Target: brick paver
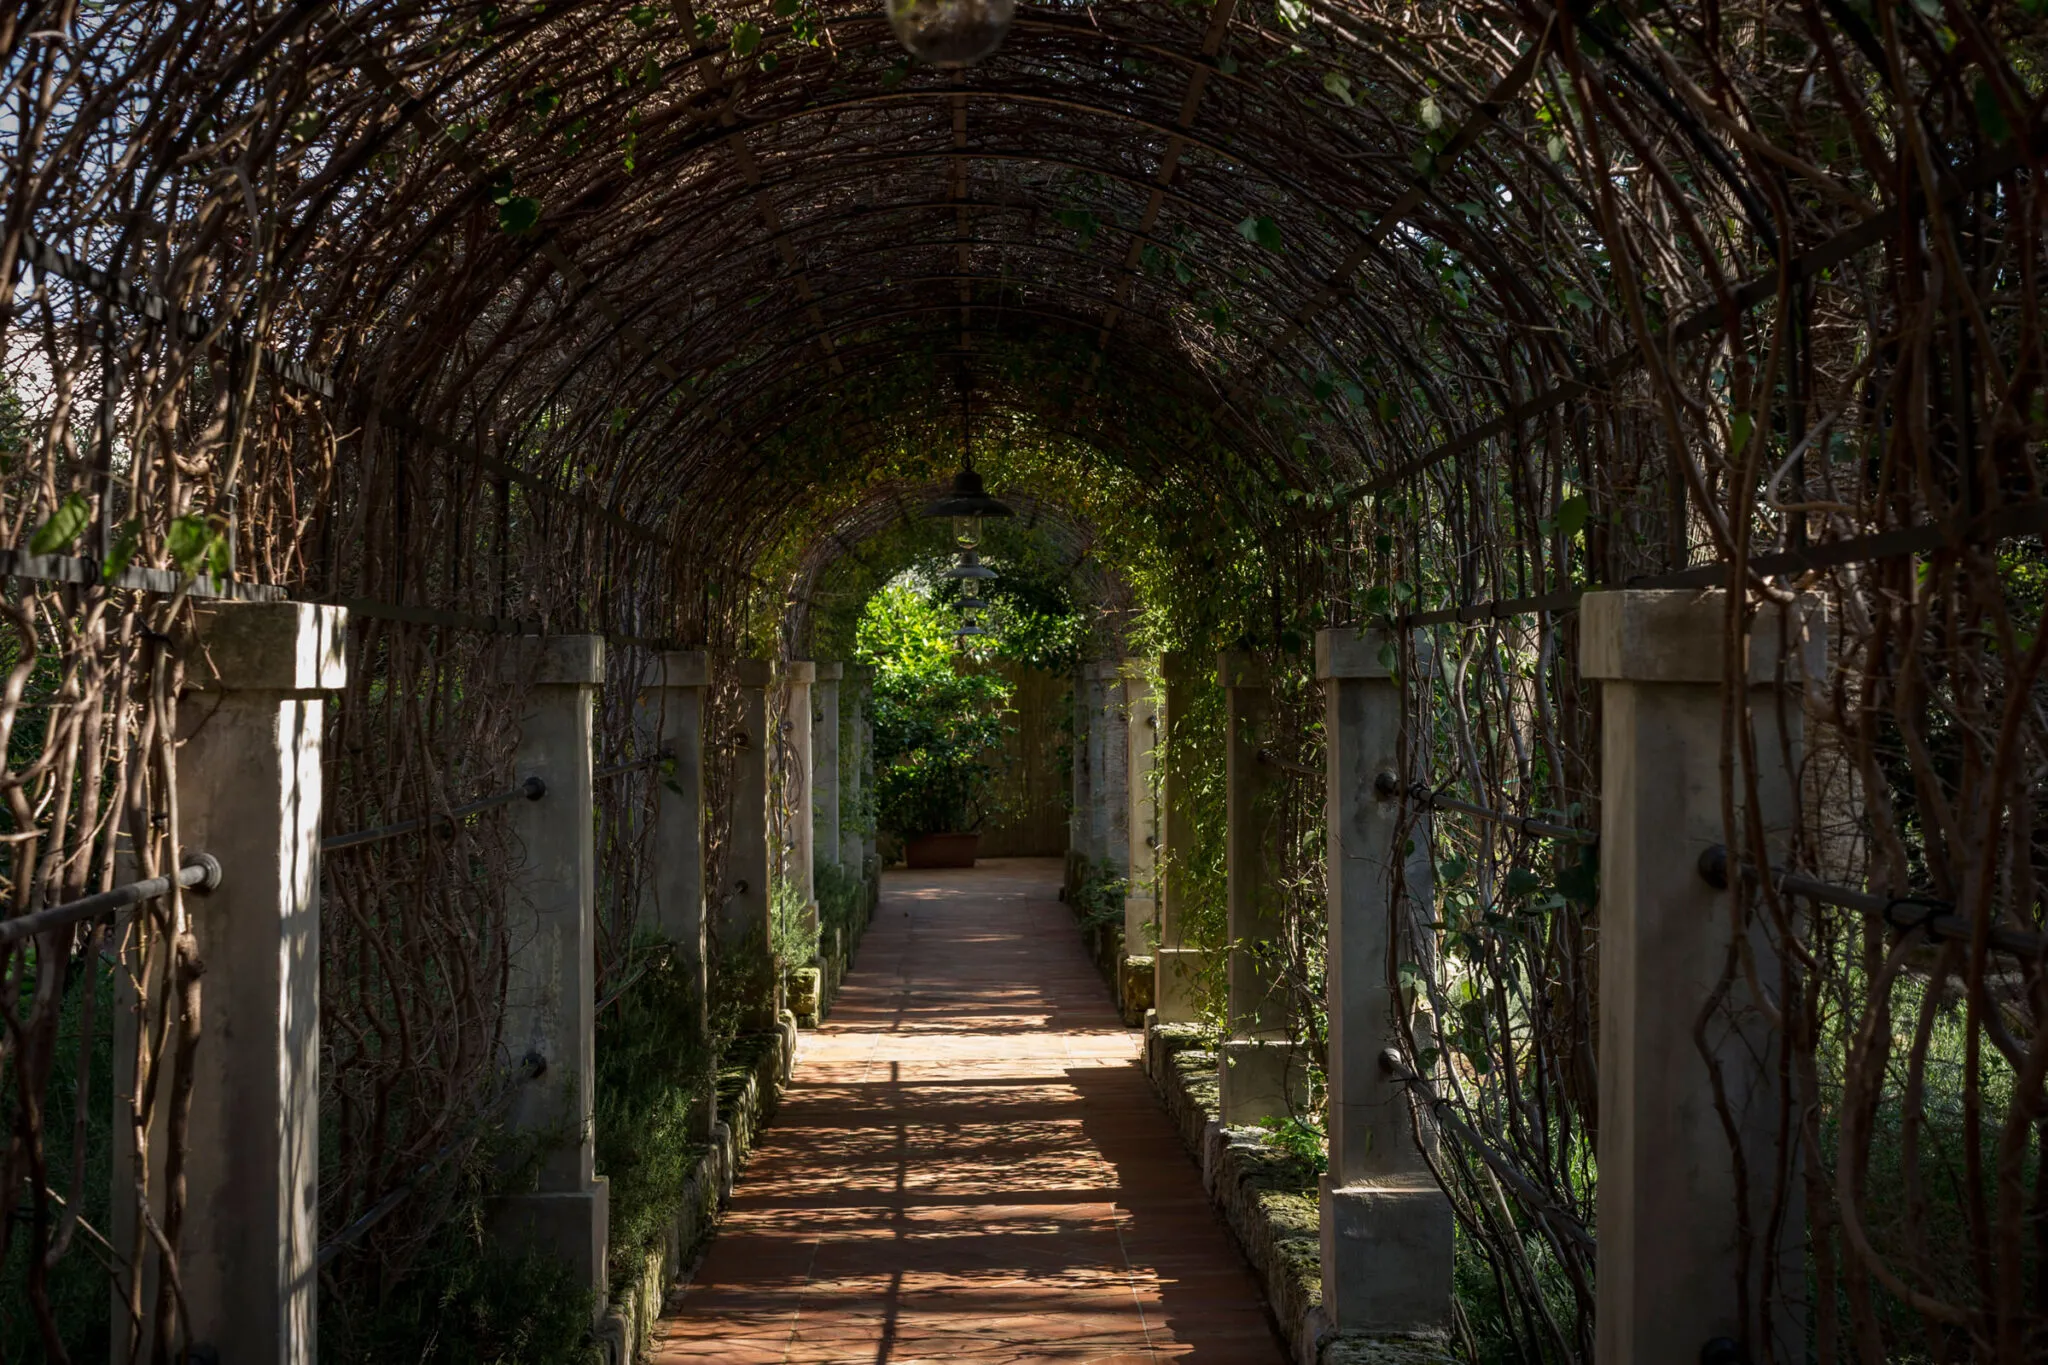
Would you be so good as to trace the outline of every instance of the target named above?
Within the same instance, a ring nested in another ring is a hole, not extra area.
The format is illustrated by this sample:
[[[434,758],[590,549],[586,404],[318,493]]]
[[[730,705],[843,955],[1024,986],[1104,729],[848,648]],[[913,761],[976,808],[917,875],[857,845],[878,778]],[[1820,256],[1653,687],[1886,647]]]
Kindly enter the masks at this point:
[[[792,1088],[742,1179],[706,1260],[663,1324],[653,1357],[659,1362],[812,1362],[1121,1365],[1168,1360],[1205,1365],[1281,1365],[1259,1287],[1208,1206],[1198,1176],[1142,1074],[1138,1035],[1121,1026],[1066,907],[1056,900],[1057,862],[993,859],[972,871],[886,875],[882,906],[827,1026],[802,1040]]]

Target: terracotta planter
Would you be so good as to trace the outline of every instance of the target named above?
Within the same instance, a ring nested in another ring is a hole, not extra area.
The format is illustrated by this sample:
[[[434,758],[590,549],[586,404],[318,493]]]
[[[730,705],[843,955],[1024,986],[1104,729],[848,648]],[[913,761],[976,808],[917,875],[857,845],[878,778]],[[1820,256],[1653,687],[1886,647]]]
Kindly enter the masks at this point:
[[[975,866],[980,837],[979,830],[963,833],[939,833],[919,835],[905,841],[905,854],[908,867],[914,869],[969,868]]]

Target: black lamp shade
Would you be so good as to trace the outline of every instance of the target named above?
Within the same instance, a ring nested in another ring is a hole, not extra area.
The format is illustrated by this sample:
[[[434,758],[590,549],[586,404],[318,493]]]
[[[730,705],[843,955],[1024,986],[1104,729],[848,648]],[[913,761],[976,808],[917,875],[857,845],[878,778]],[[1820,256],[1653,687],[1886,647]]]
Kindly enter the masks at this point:
[[[923,515],[932,518],[977,517],[1009,517],[1015,514],[1010,507],[986,492],[980,474],[972,469],[963,469],[957,473],[948,494],[926,505]]]

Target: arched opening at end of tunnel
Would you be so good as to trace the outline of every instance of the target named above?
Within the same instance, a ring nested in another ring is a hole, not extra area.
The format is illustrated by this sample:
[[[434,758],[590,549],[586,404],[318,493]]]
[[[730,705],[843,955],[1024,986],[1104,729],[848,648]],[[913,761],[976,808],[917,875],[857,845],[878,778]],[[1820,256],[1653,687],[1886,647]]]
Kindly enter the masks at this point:
[[[0,1360],[770,1360],[1713,1362],[2035,1361],[2048,1353],[2048,915],[2048,511],[2040,292],[2048,27],[2041,2],[1341,0],[674,0],[362,0],[333,4],[29,3],[0,31]]]

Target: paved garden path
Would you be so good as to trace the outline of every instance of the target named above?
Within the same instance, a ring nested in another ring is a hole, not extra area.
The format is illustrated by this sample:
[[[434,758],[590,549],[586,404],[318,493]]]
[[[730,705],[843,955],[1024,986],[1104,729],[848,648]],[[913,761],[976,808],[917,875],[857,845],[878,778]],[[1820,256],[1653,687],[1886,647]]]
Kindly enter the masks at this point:
[[[861,1362],[865,1365],[1194,1362],[1198,1365],[1282,1365],[1258,1286],[1206,1202],[1199,1178],[1141,1072],[1138,1035],[1121,1027],[1067,908],[1055,899],[1060,865],[1046,860],[993,860],[972,871],[887,875],[879,913],[826,1027],[802,1039],[793,1086],[740,1182],[707,1259],[665,1323],[653,1356],[659,1363]]]

